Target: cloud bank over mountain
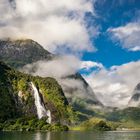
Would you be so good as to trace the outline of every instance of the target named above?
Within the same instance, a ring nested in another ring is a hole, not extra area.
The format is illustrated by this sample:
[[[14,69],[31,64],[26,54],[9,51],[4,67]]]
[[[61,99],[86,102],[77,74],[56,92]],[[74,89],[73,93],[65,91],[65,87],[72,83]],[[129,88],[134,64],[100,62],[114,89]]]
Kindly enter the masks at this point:
[[[76,57],[71,55],[67,56],[69,55],[65,56],[62,56],[49,61],[39,61],[32,64],[25,65],[22,70],[25,72],[30,73],[30,72],[34,75],[38,75],[44,77],[51,77],[60,78],[70,75],[75,74],[79,69],[81,63],[80,59],[79,59]]]
[[[76,57],[74,56],[63,56],[54,59],[50,61],[39,61],[35,63],[27,65],[22,69],[24,72],[33,74],[34,75],[38,75],[44,77],[54,77],[59,81],[61,85],[65,85],[64,87],[67,85],[74,87],[72,88],[77,88],[77,87],[83,91],[83,86],[81,81],[73,79],[62,79],[67,76],[75,74],[76,72],[80,70],[84,70],[84,71],[89,73],[90,69],[95,69],[90,73],[83,74],[83,75],[86,80],[92,88],[98,98],[103,104],[107,106],[122,107],[126,106],[128,102],[132,96],[132,92],[134,88],[140,80],[140,75],[139,71],[140,67],[140,61],[132,62],[127,63],[119,66],[112,66],[111,68],[107,69],[103,66],[103,64],[92,61],[82,61]]]

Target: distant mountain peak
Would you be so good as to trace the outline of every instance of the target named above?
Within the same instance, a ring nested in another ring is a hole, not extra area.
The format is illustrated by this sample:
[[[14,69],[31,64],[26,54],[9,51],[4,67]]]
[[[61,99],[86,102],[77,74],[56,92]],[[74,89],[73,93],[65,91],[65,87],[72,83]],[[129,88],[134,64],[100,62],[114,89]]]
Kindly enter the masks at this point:
[[[135,87],[135,90],[140,90],[140,83],[136,85],[138,86]]]
[[[129,107],[139,107],[140,105],[140,83],[138,84],[137,85],[134,90],[133,93],[133,95],[130,100],[128,104]]]

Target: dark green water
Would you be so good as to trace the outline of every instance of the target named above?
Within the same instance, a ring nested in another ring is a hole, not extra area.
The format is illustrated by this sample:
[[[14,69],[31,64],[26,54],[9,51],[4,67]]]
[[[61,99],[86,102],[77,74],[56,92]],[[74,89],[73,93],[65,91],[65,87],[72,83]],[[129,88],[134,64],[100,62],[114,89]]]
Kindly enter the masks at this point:
[[[140,131],[135,132],[129,131],[125,132],[123,131],[121,132],[102,132],[98,133],[94,132],[0,132],[0,140],[140,140]]]

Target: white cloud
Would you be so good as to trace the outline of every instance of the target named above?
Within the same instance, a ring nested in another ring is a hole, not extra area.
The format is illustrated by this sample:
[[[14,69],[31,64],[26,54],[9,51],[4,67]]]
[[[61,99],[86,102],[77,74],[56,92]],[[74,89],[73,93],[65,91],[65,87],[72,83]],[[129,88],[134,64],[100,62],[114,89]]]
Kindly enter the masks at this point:
[[[140,22],[138,21],[139,22],[135,22],[129,23],[124,26],[119,27],[115,28],[109,28],[108,31],[113,34],[113,39],[118,40],[122,43],[123,48],[125,48],[131,51],[140,51],[140,38],[139,40],[140,32]]]
[[[132,92],[134,88],[140,81],[140,70],[139,72],[140,66],[140,61],[135,61],[137,62],[132,62],[128,63],[118,66],[113,66],[108,70],[104,68],[101,69],[101,70],[94,72],[87,76],[84,76],[85,78],[91,86],[96,94],[96,95],[105,105],[112,106],[122,107],[126,105],[131,97],[133,92]]]
[[[91,61],[82,61],[80,69],[81,67],[81,69],[90,70],[92,68],[103,68],[103,65],[100,63],[95,62]]]
[[[0,26],[0,38],[5,38],[9,37],[14,39],[21,38],[30,38],[38,42],[50,51],[54,52],[57,51],[61,52],[68,50],[75,52],[88,51],[94,49],[90,42],[90,34],[88,29],[86,26],[86,21],[84,20],[84,16],[86,12],[92,12],[93,16],[95,14],[92,0],[60,0],[62,1],[54,0],[15,0],[15,8],[13,8],[7,0],[0,0]],[[97,29],[93,29],[95,35],[98,36],[98,26]]]
[[[103,68],[103,65],[100,63],[99,63],[92,61],[82,61],[78,58],[73,55],[66,55],[62,56],[56,57],[55,58],[49,61],[38,61],[34,63],[25,65],[21,70],[27,73],[31,73],[30,72],[34,75],[36,75],[44,77],[51,77],[60,78],[77,73],[79,70],[84,69],[88,71],[89,69],[94,68]]]
[[[22,70],[23,71],[27,73],[31,73],[31,74],[40,76],[45,77],[53,77],[57,79],[70,75],[75,74],[78,70],[78,69],[80,66],[80,60],[74,56],[70,55],[69,56],[65,56],[57,57],[52,60],[48,61],[39,61],[32,64],[28,64],[23,67]]]
[[[17,10],[23,15],[28,15],[32,14],[36,16],[38,14],[43,14],[41,13],[47,14],[45,13],[50,14],[56,14],[60,13],[62,14],[66,13],[66,14],[70,12],[68,11],[73,11],[83,14],[83,12],[90,11],[90,12],[94,12],[92,8],[93,8],[91,2],[92,1],[82,0],[76,0],[78,1],[72,0],[60,0],[62,1],[55,0],[49,1],[51,0],[15,0],[17,5]]]

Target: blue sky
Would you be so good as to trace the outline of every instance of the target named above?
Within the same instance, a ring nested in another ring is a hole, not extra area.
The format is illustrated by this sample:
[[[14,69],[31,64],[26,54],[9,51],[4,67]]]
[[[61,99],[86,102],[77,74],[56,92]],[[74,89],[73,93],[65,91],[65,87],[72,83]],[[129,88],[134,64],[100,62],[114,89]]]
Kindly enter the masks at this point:
[[[98,66],[97,63],[94,67],[90,67],[91,63],[84,69],[80,71],[91,86],[100,100],[107,105],[119,106],[118,107],[127,105],[128,102],[133,94],[133,90],[140,81],[140,71],[139,73],[140,65],[140,7],[140,1],[136,0],[97,0],[94,4],[96,15],[96,17],[89,13],[86,14],[86,20],[89,26],[94,26],[98,27],[99,31],[100,32],[98,36],[91,38],[92,44],[96,47],[97,51],[93,52],[85,52],[82,59],[85,61],[96,62],[101,65]]]
[[[130,51],[126,49],[123,48],[121,43],[118,41],[113,41],[110,37],[109,33],[107,32],[108,28],[113,28],[121,26],[125,26],[127,23],[132,22],[137,20],[138,16],[140,16],[139,12],[140,8],[140,1],[136,0],[126,0],[118,1],[118,3],[115,2],[117,1],[111,0],[107,0],[103,2],[103,0],[98,0],[95,6],[96,14],[97,12],[97,16],[96,18],[91,15],[92,14],[87,14],[87,20],[90,19],[89,21],[92,27],[92,21],[93,23],[93,27],[95,23],[99,26],[100,26],[100,35],[96,38],[98,39],[93,40],[95,47],[96,45],[97,51],[93,53],[84,53],[83,59],[86,60],[91,60],[95,61],[100,62],[106,67],[108,68],[112,66],[113,65],[119,65],[130,62],[131,61],[136,61],[140,59],[140,51]]]

